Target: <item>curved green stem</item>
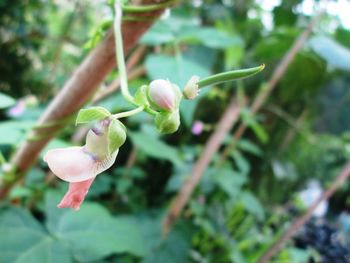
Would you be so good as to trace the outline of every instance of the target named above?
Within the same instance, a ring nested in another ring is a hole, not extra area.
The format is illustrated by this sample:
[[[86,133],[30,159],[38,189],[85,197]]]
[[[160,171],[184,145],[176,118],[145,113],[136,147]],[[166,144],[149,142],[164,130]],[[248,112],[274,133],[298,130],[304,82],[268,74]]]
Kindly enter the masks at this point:
[[[265,65],[263,63],[262,65],[252,68],[237,70],[226,72],[221,73],[204,78],[198,81],[198,83],[197,83],[200,88],[205,87],[203,86],[215,85],[225,82],[244,78],[249,77],[258,73],[264,69]]]
[[[141,106],[139,107],[129,111],[119,113],[115,114],[112,115],[113,118],[117,119],[122,118],[129,117],[133,115],[137,114],[143,111],[146,108],[143,106]]]
[[[128,89],[127,76],[125,62],[123,46],[122,34],[121,29],[122,11],[121,7],[120,0],[116,0],[115,5],[115,10],[114,29],[115,39],[116,57],[118,68],[120,79],[121,91],[126,100],[133,104],[135,104],[134,98],[133,97],[130,93]]]
[[[169,0],[158,4],[144,5],[126,5],[122,6],[122,10],[125,12],[139,13],[148,12],[154,11],[166,8],[173,5],[173,4],[177,2],[177,0]]]

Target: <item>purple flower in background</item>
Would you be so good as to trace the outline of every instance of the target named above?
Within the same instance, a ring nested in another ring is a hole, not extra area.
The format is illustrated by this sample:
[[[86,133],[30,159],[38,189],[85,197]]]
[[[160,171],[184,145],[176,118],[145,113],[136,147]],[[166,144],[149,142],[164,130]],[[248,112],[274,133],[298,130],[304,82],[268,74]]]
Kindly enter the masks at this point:
[[[17,117],[21,116],[24,112],[26,108],[26,101],[23,99],[22,99],[18,101],[15,106],[11,107],[8,111],[8,115],[12,117]]]
[[[196,135],[200,135],[203,131],[204,127],[204,123],[200,121],[195,121],[193,124],[192,128],[191,132],[192,130],[192,134]]]

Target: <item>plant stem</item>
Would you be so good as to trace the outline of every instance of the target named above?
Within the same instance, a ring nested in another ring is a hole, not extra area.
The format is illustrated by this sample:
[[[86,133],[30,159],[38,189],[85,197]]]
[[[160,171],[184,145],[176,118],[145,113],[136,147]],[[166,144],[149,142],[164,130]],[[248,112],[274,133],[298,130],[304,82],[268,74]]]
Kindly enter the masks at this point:
[[[113,118],[117,119],[122,118],[129,117],[133,115],[137,114],[144,110],[146,108],[143,106],[141,106],[139,107],[129,111],[119,113],[115,114],[112,115]]]
[[[225,72],[210,76],[202,79],[198,81],[198,84],[200,88],[210,85],[216,85],[225,82],[244,78],[249,77],[258,73],[264,69],[265,65],[264,64],[260,65],[261,66],[245,69],[237,70]]]
[[[124,55],[123,44],[121,28],[122,12],[120,1],[121,0],[116,0],[115,5],[115,10],[114,29],[115,39],[116,57],[118,68],[121,88],[122,94],[126,100],[133,104],[135,104],[134,98],[133,97],[130,93],[128,89],[127,76]]]

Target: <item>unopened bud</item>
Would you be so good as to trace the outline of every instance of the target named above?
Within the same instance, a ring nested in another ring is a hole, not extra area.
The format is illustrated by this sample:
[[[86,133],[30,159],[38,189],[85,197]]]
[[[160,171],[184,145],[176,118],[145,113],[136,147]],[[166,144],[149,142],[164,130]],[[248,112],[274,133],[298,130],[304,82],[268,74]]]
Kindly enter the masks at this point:
[[[193,99],[198,96],[199,92],[199,88],[198,84],[199,78],[198,76],[192,76],[190,80],[187,83],[184,89],[183,93],[185,98],[188,99]]]
[[[159,110],[172,111],[177,108],[178,104],[178,96],[177,91],[178,87],[174,85],[168,80],[160,79],[158,79],[151,82],[148,88],[148,97],[152,106]]]

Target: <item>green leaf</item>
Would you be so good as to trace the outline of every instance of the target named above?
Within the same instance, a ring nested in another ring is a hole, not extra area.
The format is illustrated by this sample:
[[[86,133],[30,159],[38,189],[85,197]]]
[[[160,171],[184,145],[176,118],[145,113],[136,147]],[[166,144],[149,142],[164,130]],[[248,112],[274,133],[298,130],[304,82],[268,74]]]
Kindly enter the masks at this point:
[[[183,161],[179,158],[178,153],[175,148],[172,147],[166,144],[159,139],[148,135],[144,133],[136,132],[132,133],[130,133],[130,136],[134,144],[142,151],[146,154],[152,157],[159,159],[168,160],[175,164],[176,165],[182,165]]]
[[[72,262],[71,254],[65,243],[55,239],[49,235],[47,233],[32,216],[23,210],[15,208],[5,209],[3,208],[0,212],[0,262],[32,263],[44,262],[51,263],[68,263]]]
[[[74,257],[80,262],[94,261],[105,257],[114,253],[130,253],[134,255],[141,256],[145,254],[144,242],[137,225],[132,223],[126,222],[121,219],[112,217],[108,211],[100,205],[85,202],[79,211],[64,210],[63,212],[54,206],[58,200],[54,193],[50,193],[47,197],[46,203],[48,216],[47,224],[50,231],[56,237],[69,243]]]
[[[257,156],[261,156],[263,152],[262,151],[257,145],[248,140],[244,139],[240,139],[237,143],[237,147],[242,150],[248,152]]]
[[[174,35],[169,29],[167,25],[161,21],[159,21],[153,25],[142,38],[141,37],[140,43],[148,45],[157,45],[171,42],[175,40],[175,36]]]
[[[350,70],[350,49],[343,46],[334,40],[326,36],[314,36],[310,41],[310,45],[313,50],[320,56],[327,61],[328,64],[336,68],[348,71]]]
[[[230,154],[234,160],[239,170],[244,174],[248,174],[250,170],[250,164],[247,160],[239,151],[235,150],[233,150]]]
[[[260,202],[259,201],[252,193],[245,191],[240,196],[241,201],[244,205],[244,206],[247,210],[248,211],[254,215],[260,220],[263,220],[265,216],[265,213],[263,208]]]
[[[14,99],[11,97],[7,95],[0,92],[0,109],[8,108],[8,107],[12,106],[16,103],[15,99]]]
[[[218,186],[220,188],[225,192],[232,198],[236,198],[239,194],[243,185],[246,183],[247,179],[246,175],[241,173],[236,172],[230,169],[222,169],[218,170],[213,170],[214,172],[212,176],[215,182]]]
[[[126,139],[126,136],[125,127],[119,120],[113,119],[115,120],[112,120],[108,128],[108,150],[109,154],[115,153],[114,152],[118,149],[119,149],[121,145],[123,145]]]
[[[186,59],[186,57],[182,57],[179,59],[173,56],[159,55],[149,55],[147,58],[145,63],[148,75],[149,75],[150,79],[169,79],[173,83],[180,87],[184,87],[189,79],[194,75],[198,75],[200,77],[207,76],[209,75],[209,71],[196,62]]]
[[[26,132],[35,124],[35,122],[29,121],[5,121],[1,123],[0,124],[0,134],[3,135],[7,135],[5,136],[0,136],[0,146],[1,144],[8,145],[16,145],[20,143],[25,137]]]
[[[186,27],[181,30],[177,39],[179,41],[189,42],[195,44],[201,44],[204,46],[211,48],[218,48],[216,49],[226,48],[234,46],[242,46],[243,44],[242,40],[238,37],[230,36],[227,32],[221,31],[215,28],[211,27],[202,27],[193,26],[189,27]]]
[[[105,108],[96,106],[97,107],[93,107],[86,109],[82,109],[80,110],[76,119],[76,124],[85,123],[87,123],[104,119],[107,117],[111,115],[111,113],[106,109]]]
[[[145,241],[147,239],[146,247],[147,245],[147,253],[142,262],[145,263],[179,263],[188,262],[188,258],[190,247],[191,234],[191,229],[186,225],[180,222],[174,226],[171,232],[166,237],[162,235],[160,227],[162,221],[161,217],[157,216],[150,216],[146,214],[142,217],[138,218],[134,218],[135,222],[139,225],[143,235]]]

